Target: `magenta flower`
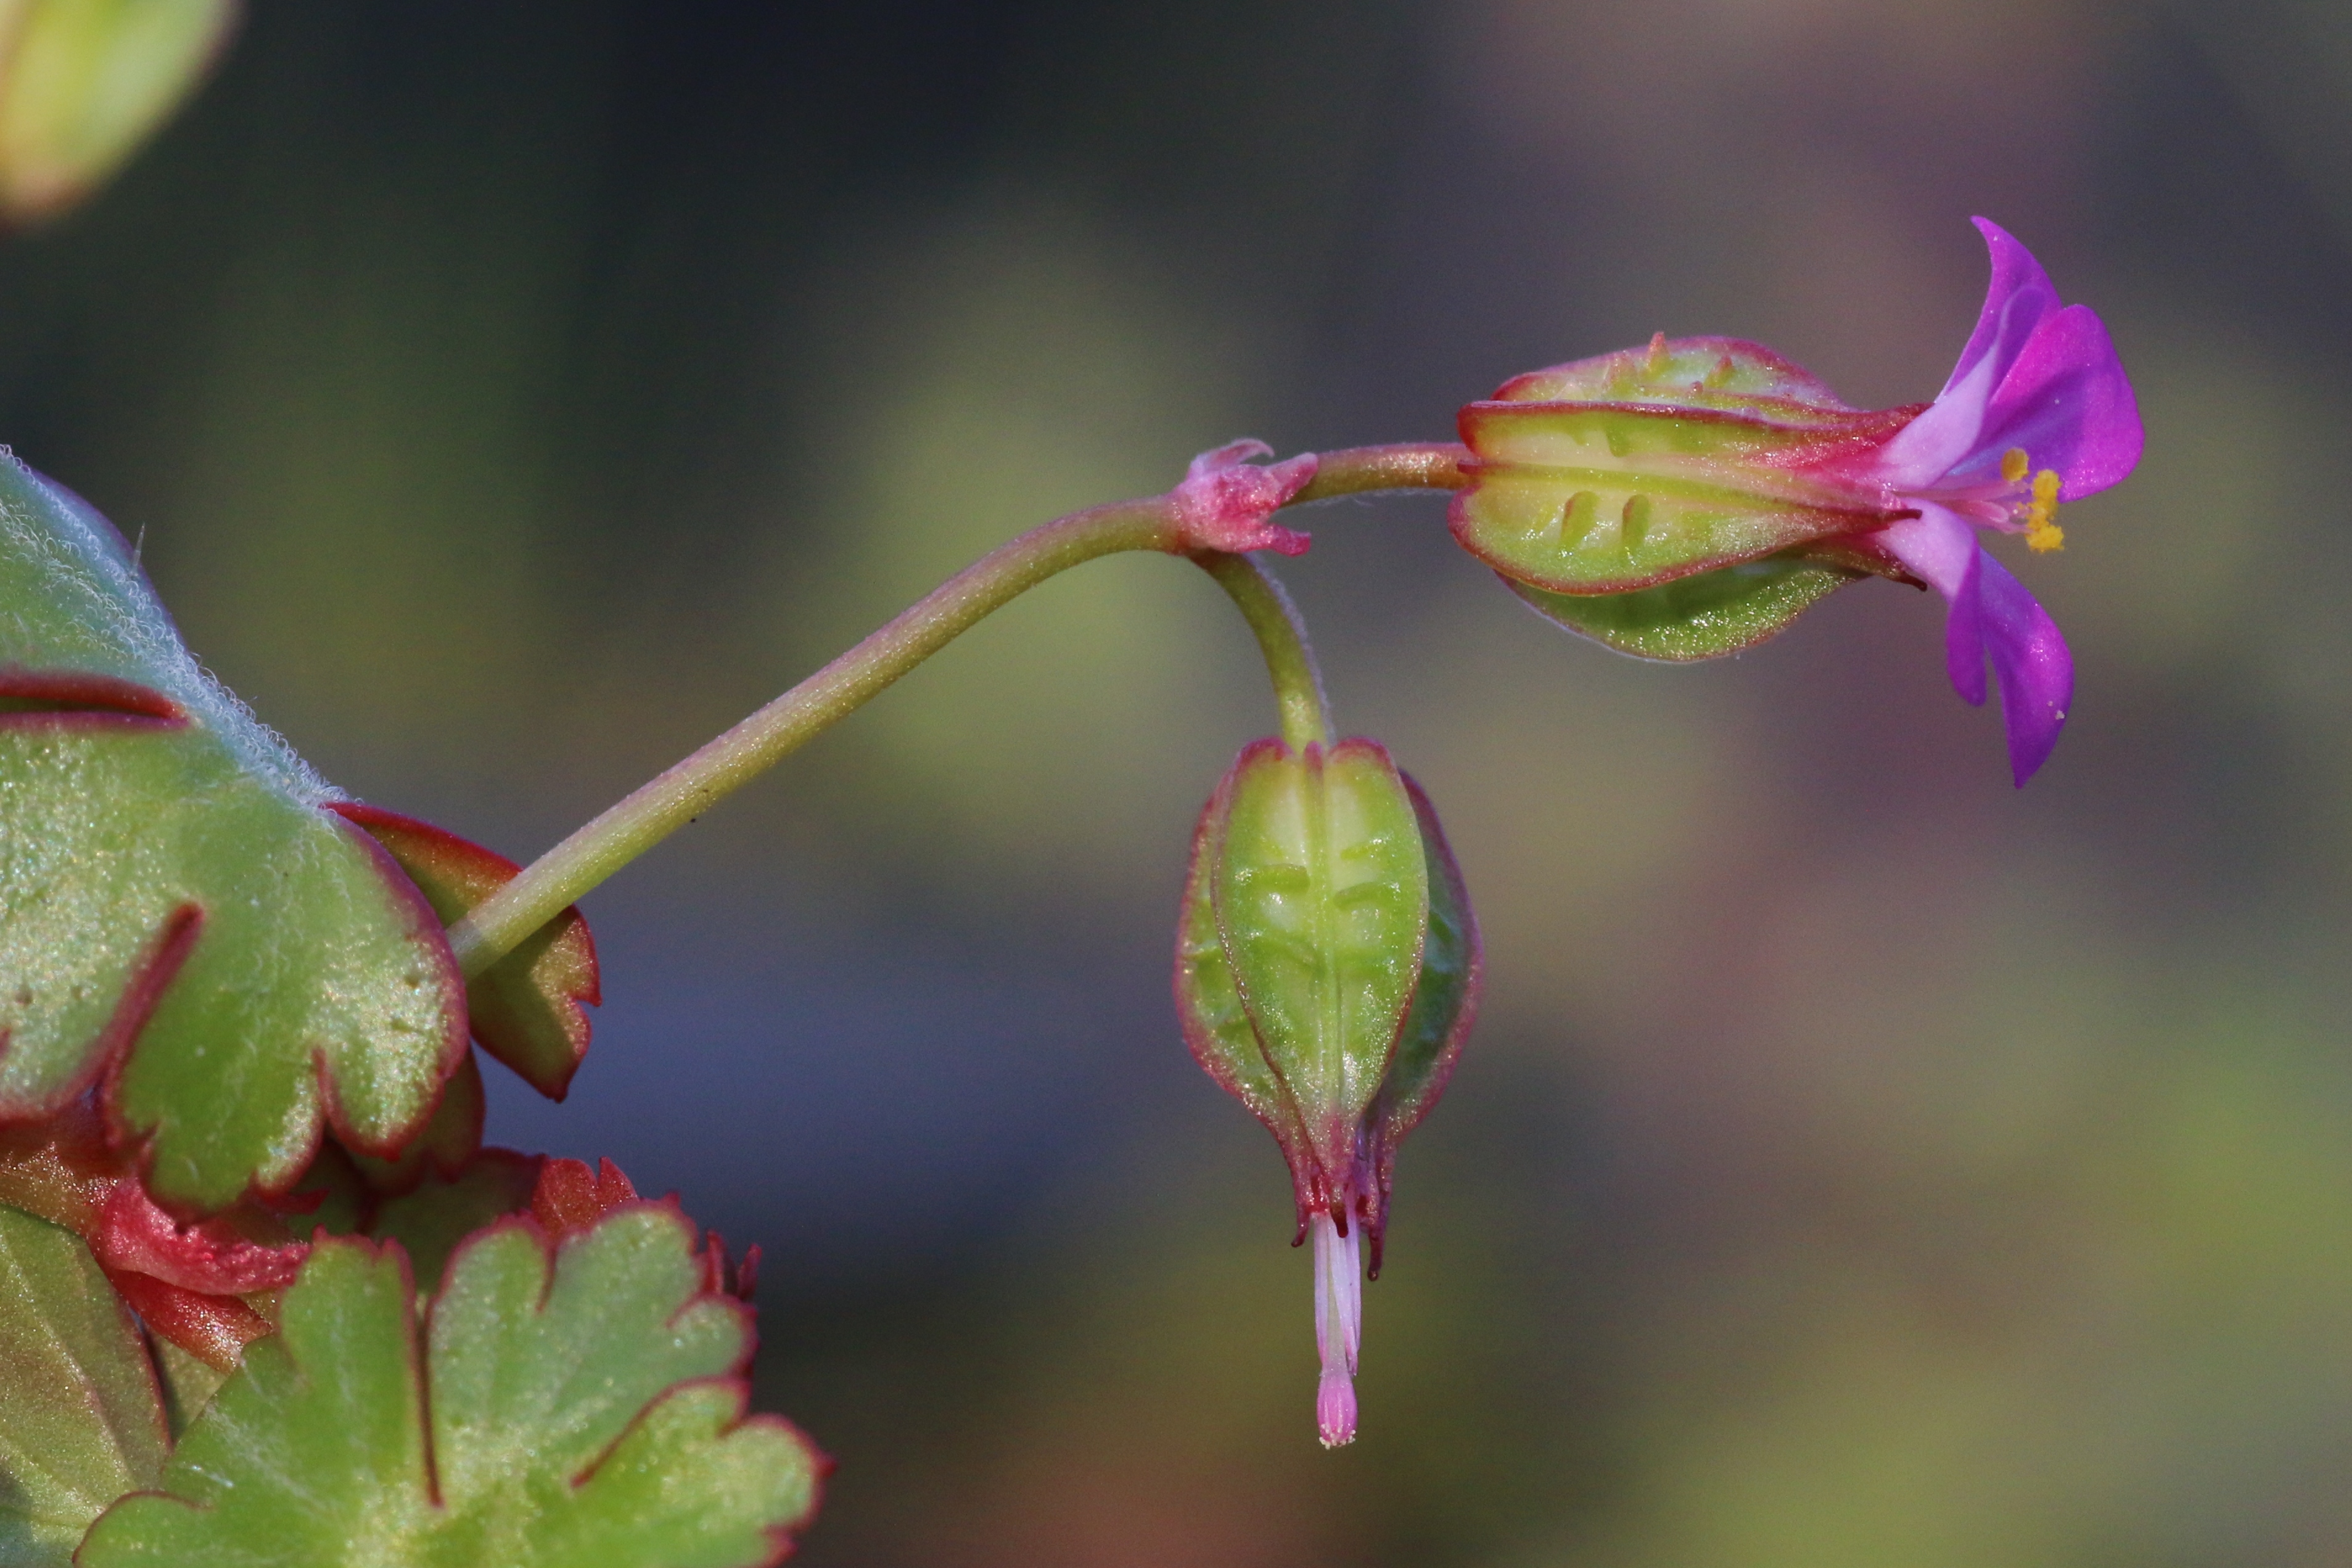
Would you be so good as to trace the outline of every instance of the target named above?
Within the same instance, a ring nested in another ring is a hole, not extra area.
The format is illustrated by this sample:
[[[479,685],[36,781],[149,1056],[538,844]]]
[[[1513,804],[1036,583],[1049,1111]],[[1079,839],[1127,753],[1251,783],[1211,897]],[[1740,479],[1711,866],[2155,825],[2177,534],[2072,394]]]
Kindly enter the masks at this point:
[[[1917,513],[1853,541],[1877,549],[1948,600],[1947,664],[1955,690],[1971,705],[1984,702],[1988,658],[2000,686],[2013,776],[2022,786],[2053,749],[2071,703],[2074,669],[2067,645],[2049,615],[2013,574],[1982,548],[1979,528],[2021,534],[2037,552],[2061,547],[2063,535],[2053,519],[2056,506],[2103,490],[2129,475],[2142,453],[2143,431],[2134,394],[2104,324],[2087,306],[2063,306],[2045,272],[2022,246],[1996,224],[1975,218],[1990,251],[1992,279],[1975,329],[1942,392],[1863,465],[1864,476],[1883,486],[1889,505]]]
[[[1454,536],[1547,617],[1636,656],[1684,660],[1733,653],[1777,632],[1829,591],[1870,574],[1936,588],[1948,601],[1947,664],[1956,690],[1973,705],[1984,701],[1988,661],[2001,690],[2013,778],[2021,785],[2050,755],[2072,700],[2072,658],[2053,622],[2014,576],[1982,548],[1979,529],[2021,534],[2035,551],[2059,548],[2056,506],[2113,486],[2135,466],[2143,444],[2137,403],[2105,327],[2087,307],[2063,305],[2043,270],[2011,235],[1980,217],[1994,271],[1982,313],[1948,382],[1931,405],[1854,411],[1818,379],[1759,345],[1722,337],[1673,340],[1519,376],[1460,415],[1472,480],[1450,512]]]

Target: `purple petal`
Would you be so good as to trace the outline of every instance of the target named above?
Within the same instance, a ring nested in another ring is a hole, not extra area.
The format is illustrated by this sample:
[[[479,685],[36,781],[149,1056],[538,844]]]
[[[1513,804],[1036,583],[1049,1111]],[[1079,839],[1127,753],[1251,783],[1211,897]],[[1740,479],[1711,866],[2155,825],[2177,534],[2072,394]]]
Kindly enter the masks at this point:
[[[1957,694],[1971,706],[1981,706],[1987,696],[1985,623],[1982,593],[1984,566],[1995,564],[1973,539],[1971,556],[1958,591],[1950,597],[1946,631],[1947,674]]]
[[[1928,410],[1890,441],[1878,461],[1879,476],[1899,492],[1929,488],[1972,464],[1988,463],[1997,469],[2000,448],[1989,448],[1988,430],[1995,399],[2042,325],[2061,312],[2056,289],[2032,255],[2003,229],[1980,217],[1974,220],[1988,244],[1993,275],[1975,329],[1945,386]]]
[[[1340,1236],[1328,1211],[1316,1213],[1309,1221],[1314,1241],[1314,1285],[1317,1337],[1321,1370],[1318,1394],[1318,1434],[1326,1448],[1350,1443],[1356,1435],[1357,1407],[1352,1381],[1358,1366],[1361,1319],[1360,1225]]]
[[[1986,298],[1975,327],[1943,392],[1949,394],[1989,355],[1996,366],[1994,380],[1998,382],[2042,317],[2060,308],[2058,292],[2041,266],[2022,245],[1997,225],[1980,215],[1971,220],[1987,242],[1992,271]]]
[[[1932,504],[1922,507],[1922,517],[1889,526],[1873,537],[1911,572],[1937,590],[1950,605],[1946,632],[1948,674],[1958,695],[1973,705],[1981,705],[1987,693],[1987,661],[2000,689],[2013,776],[2021,787],[2050,755],[2072,702],[2072,663],[2064,640],[2048,614],[2009,570],[1982,549],[1972,528],[1955,513]]]
[[[1958,514],[1941,505],[1919,502],[1920,516],[1892,524],[1870,536],[1917,578],[1933,587],[1948,601],[1956,601],[1979,549],[1974,528]]]
[[[1989,555],[1981,557],[1979,596],[1985,645],[2000,689],[2014,782],[2021,788],[2052,752],[2072,704],[2073,665],[2067,644],[2049,614],[2008,570]]]
[[[2074,500],[2116,484],[2134,468],[2142,452],[2143,430],[2134,393],[2105,325],[2089,308],[2075,304],[2044,319],[1999,385],[1985,412],[1979,455],[1952,476],[1965,483],[1980,465],[1987,479],[1996,472],[2001,452],[2023,448],[2033,469],[2054,468],[2063,478],[2062,499]]]
[[[1973,528],[1947,507],[1924,503],[1919,517],[1891,525],[1874,536],[1900,563],[1943,595],[1949,607],[1946,632],[1948,674],[1957,693],[1972,706],[1983,704],[1986,691],[1980,563],[1986,560]]]

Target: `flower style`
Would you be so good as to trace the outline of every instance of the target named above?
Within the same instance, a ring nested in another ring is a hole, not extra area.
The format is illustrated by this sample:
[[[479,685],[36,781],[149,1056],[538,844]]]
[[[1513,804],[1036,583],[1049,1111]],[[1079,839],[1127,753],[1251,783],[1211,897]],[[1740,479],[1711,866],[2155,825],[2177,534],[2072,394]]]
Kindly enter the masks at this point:
[[[1778,632],[1822,595],[1868,574],[1935,588],[1948,601],[1947,664],[1955,689],[1972,705],[1984,701],[1988,660],[2000,688],[2013,777],[2021,786],[2051,754],[2072,699],[2072,659],[2055,624],[2019,580],[1982,547],[1979,529],[2021,535],[2035,552],[2061,547],[2056,507],[2115,485],[2136,465],[2144,440],[2136,402],[2105,326],[2086,306],[2062,304],[2045,272],[2011,235],[1977,218],[1991,255],[1992,280],[1977,324],[1947,384],[1930,405],[1853,411],[1812,375],[1756,344],[1719,337],[1675,340],[1520,376],[1461,414],[1475,481],[1456,497],[1450,518],[1456,537],[1549,617],[1636,655],[1685,660],[1737,652]]]

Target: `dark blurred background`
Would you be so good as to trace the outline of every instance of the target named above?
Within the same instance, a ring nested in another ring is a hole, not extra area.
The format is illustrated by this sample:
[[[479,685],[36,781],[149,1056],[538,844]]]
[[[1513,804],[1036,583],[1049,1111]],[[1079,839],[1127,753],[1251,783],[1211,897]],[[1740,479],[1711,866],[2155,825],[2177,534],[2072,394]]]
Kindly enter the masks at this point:
[[[1290,449],[1451,435],[1454,409],[1516,371],[1677,331],[1764,339],[1869,406],[1932,395],[1982,296],[1976,212],[2002,221],[2114,329],[2149,423],[2140,474],[2066,516],[2070,549],[2022,565],[2080,660],[2071,732],[2031,789],[2011,789],[1997,721],[1948,691],[1937,601],[1869,582],[1749,657],[1689,669],[1623,662],[1538,623],[1447,542],[1434,497],[1346,504],[1310,515],[1318,548],[1284,570],[1318,632],[1342,726],[1388,739],[1444,810],[1488,933],[1489,1009],[1446,1103],[1404,1152],[1388,1273],[1368,1293],[1361,1441],[1332,1456],[1314,1445],[1308,1283],[1272,1142],[1188,1061],[1165,993],[1173,905],[1192,817],[1236,746],[1272,726],[1248,641],[1206,580],[1160,558],[1106,561],[1040,591],[590,899],[610,1000],[570,1104],[551,1108],[497,1073],[493,1139],[618,1161],[766,1258],[759,1393],[841,1460],[811,1565],[2320,1565],[2352,1560],[2352,1075],[2346,1059],[2352,663],[2352,10],[2319,0],[2167,6],[2085,0],[1569,0],[514,4],[261,0],[211,85],[110,189],[0,252],[0,435],[135,535],[197,652],[340,784],[526,858],[999,539],[1071,506],[1164,488],[1195,451],[1244,433]]]

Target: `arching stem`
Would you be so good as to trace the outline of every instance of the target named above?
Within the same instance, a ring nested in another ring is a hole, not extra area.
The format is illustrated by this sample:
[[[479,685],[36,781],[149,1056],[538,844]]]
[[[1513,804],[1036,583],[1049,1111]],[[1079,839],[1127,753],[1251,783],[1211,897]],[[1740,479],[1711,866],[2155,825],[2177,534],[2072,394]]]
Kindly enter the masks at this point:
[[[1226,591],[1256,637],[1275,691],[1283,741],[1296,751],[1313,742],[1328,747],[1332,738],[1332,725],[1319,670],[1299,614],[1282,585],[1254,556],[1212,551],[1192,557]]]
[[[463,973],[476,976],[622,866],[878,694],[982,618],[1030,588],[1083,561],[1136,549],[1184,552],[1174,513],[1165,497],[1088,508],[1048,522],[991,552],[803,682],[636,789],[560,842],[448,929],[447,937]],[[1258,634],[1282,706],[1284,735],[1294,745],[1328,737],[1328,726],[1315,667],[1286,595],[1245,558],[1206,552],[1195,558],[1225,587]],[[1400,488],[1457,488],[1466,483],[1465,448],[1443,443],[1360,447],[1321,455],[1318,473],[1291,505]]]

